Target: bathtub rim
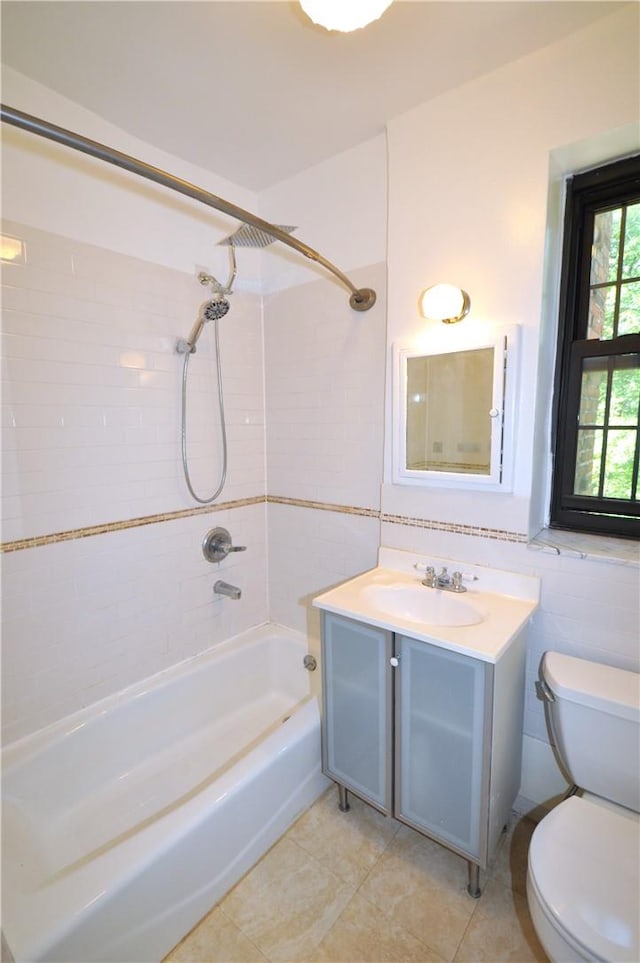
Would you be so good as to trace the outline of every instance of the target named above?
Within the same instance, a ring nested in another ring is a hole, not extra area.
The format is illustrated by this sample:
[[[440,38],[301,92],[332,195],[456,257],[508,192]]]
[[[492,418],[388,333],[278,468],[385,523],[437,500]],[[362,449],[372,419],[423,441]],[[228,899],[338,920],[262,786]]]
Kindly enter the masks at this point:
[[[134,682],[46,725],[0,747],[0,768],[2,772],[20,763],[29,756],[42,750],[50,743],[73,732],[97,717],[107,715],[121,704],[131,699],[137,699],[156,689],[164,688],[177,678],[190,673],[224,655],[251,645],[264,638],[280,637],[297,642],[309,652],[309,638],[303,633],[271,621],[265,621],[197,653]]]

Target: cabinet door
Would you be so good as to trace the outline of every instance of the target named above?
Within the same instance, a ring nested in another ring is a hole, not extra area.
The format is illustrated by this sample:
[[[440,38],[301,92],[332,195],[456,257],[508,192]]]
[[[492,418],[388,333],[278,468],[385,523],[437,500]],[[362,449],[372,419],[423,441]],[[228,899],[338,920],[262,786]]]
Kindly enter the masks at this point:
[[[387,631],[329,613],[323,613],[323,631],[322,635],[324,707],[322,729],[323,770],[331,778],[386,813],[391,811],[391,739],[392,735],[391,698],[392,694],[388,660],[391,655],[392,635]]]
[[[491,665],[429,644],[404,637],[397,637],[396,704],[397,747],[396,752],[396,817],[484,865],[486,854],[489,761],[488,746],[490,735]]]

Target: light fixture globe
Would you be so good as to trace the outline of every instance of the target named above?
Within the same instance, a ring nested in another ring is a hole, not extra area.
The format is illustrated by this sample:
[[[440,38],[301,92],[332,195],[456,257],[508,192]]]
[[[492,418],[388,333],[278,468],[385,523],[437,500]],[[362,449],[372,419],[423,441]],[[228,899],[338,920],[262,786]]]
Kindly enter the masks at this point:
[[[349,32],[361,28],[378,19],[391,4],[392,0],[300,0],[300,4],[303,10],[312,21],[328,30],[334,30],[342,32]]]
[[[426,319],[451,324],[462,320],[468,313],[470,309],[470,299],[467,292],[453,285],[444,283],[431,286],[421,293],[419,303],[422,316]]]

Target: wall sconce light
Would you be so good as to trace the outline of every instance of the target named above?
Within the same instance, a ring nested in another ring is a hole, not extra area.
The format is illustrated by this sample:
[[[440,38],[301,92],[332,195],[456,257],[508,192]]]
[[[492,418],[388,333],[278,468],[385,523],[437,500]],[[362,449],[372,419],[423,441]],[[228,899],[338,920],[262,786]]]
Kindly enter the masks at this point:
[[[391,4],[392,0],[300,0],[300,4],[303,10],[312,21],[328,30],[335,30],[343,32],[349,32],[361,28],[378,19]]]
[[[19,263],[24,263],[24,245],[21,240],[7,235],[0,235],[0,259],[3,261]]]
[[[437,284],[426,289],[420,296],[419,302],[421,315],[426,319],[440,321],[446,324],[451,324],[461,321],[470,311],[470,299],[467,292],[451,284]]]

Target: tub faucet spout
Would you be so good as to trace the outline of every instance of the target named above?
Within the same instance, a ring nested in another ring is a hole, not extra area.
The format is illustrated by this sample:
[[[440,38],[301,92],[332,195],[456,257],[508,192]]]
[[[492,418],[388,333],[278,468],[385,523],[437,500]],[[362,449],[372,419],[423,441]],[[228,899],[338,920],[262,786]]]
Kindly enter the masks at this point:
[[[217,580],[215,583],[213,588],[214,594],[219,594],[237,601],[241,596],[241,589],[222,580]]]

